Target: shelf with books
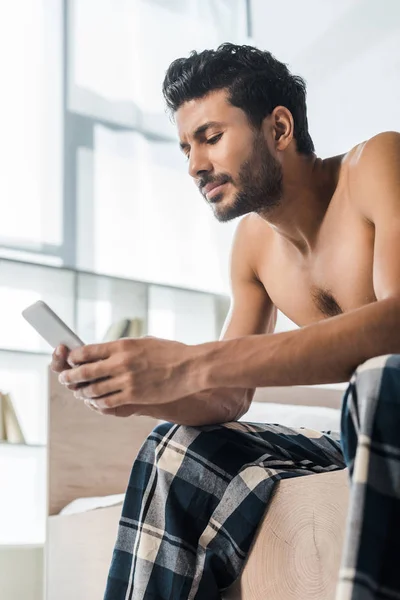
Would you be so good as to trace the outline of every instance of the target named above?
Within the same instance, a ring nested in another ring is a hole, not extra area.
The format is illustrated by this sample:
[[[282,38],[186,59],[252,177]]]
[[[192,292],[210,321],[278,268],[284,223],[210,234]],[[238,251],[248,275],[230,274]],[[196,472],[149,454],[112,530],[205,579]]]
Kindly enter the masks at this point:
[[[26,442],[30,444],[47,444],[47,420],[48,366],[51,359],[51,355],[0,350],[0,392],[9,394]]]
[[[96,343],[117,337],[130,335],[137,337],[148,334],[193,344],[218,339],[229,305],[228,297],[207,292],[162,285],[91,272],[29,263],[7,259],[0,259],[0,391],[9,393],[27,443],[45,444],[47,437],[47,390],[48,368],[51,361],[52,348],[22,319],[21,312],[30,303],[40,299],[48,303],[86,343]]]
[[[124,321],[135,321],[137,326],[136,332],[131,331],[132,336],[134,332],[136,337],[147,334],[147,284],[145,283],[84,273],[78,273],[76,283],[76,328],[82,340],[88,343],[95,343],[103,341],[105,337],[109,340],[111,335],[118,330],[118,324]],[[121,334],[125,333],[122,327]],[[115,329],[110,330],[114,325]]]

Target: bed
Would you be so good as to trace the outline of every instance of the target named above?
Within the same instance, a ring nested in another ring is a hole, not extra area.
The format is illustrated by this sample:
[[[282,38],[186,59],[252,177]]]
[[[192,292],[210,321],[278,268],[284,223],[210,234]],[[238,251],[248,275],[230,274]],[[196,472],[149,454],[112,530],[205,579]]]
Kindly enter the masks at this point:
[[[58,382],[57,376],[49,370],[48,512],[46,546],[46,578],[47,600],[102,600],[107,574],[116,537],[123,498],[133,461],[146,437],[159,422],[149,417],[134,417],[123,419],[104,417],[89,410]],[[283,481],[278,485],[269,509],[261,523],[241,576],[222,596],[228,600],[333,600],[340,559],[348,500],[348,479],[346,470]],[[302,425],[318,429],[338,429],[342,391],[336,389],[292,388],[269,388],[258,395],[249,412],[240,419],[246,421],[277,422],[294,426]]]

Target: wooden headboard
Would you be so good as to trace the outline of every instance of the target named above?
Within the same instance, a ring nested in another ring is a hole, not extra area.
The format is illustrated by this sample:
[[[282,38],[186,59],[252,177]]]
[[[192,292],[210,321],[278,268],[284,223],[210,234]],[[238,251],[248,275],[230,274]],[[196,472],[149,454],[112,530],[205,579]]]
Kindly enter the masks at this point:
[[[337,387],[301,386],[289,386],[262,388],[257,388],[254,398],[254,402],[268,402],[282,404],[288,404],[310,406],[318,406],[336,409],[340,409],[344,392],[348,384],[340,384],[342,387]]]
[[[136,416],[125,418],[107,417],[90,410],[80,401],[75,399],[72,392],[58,382],[58,376],[49,369],[48,442],[48,515],[55,515],[65,506],[76,498],[124,493],[126,489],[132,465],[141,446],[152,429],[160,422],[150,417]]]
[[[50,515],[56,514],[71,501],[79,497],[101,496],[125,492],[132,465],[141,446],[150,432],[160,422],[150,417],[136,416],[126,418],[106,417],[88,409],[82,402],[75,399],[72,393],[58,382],[58,376],[49,369],[48,468],[48,511]],[[264,388],[258,389],[255,396],[255,401],[324,406],[339,408],[343,391],[338,389],[297,387]]]

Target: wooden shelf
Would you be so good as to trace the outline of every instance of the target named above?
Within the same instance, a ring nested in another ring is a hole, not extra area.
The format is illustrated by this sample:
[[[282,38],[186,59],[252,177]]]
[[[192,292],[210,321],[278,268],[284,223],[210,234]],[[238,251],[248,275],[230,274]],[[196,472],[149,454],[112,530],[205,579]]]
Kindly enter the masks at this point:
[[[0,353],[2,352],[9,353],[13,353],[21,355],[21,354],[25,355],[43,357],[49,357],[49,359],[51,359],[52,353],[51,351],[47,352],[43,351],[37,351],[29,350],[17,349],[5,347],[0,347]]]
[[[45,448],[48,446],[45,444],[39,444],[25,443],[27,444],[21,443],[12,443],[5,441],[0,440],[0,448],[3,447],[12,448],[16,447],[39,448]]]
[[[226,298],[227,294],[221,292],[204,289],[199,289],[191,287],[186,287],[148,280],[142,280],[116,275],[109,273],[77,268],[69,266],[61,265],[61,266],[28,261],[3,257],[0,254],[0,266],[1,262],[35,268],[41,268],[60,272],[61,271],[75,275],[76,277],[87,276],[117,281],[122,281],[132,283],[141,284],[145,286],[151,286],[180,291],[191,292],[218,297]]]

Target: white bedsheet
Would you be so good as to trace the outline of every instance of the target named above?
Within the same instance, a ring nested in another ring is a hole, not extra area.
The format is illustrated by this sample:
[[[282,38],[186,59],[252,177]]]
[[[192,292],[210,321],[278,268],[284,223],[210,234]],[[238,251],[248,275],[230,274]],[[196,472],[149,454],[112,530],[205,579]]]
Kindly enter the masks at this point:
[[[326,407],[297,405],[259,402],[253,402],[250,407],[249,411],[239,419],[239,421],[256,422],[278,424],[296,428],[303,427],[320,431],[325,430],[340,431],[340,410]]]
[[[103,508],[119,504],[122,504],[126,494],[118,494],[99,497],[78,498],[67,505],[61,510],[59,514],[64,515],[69,515],[88,511],[100,508]]]

